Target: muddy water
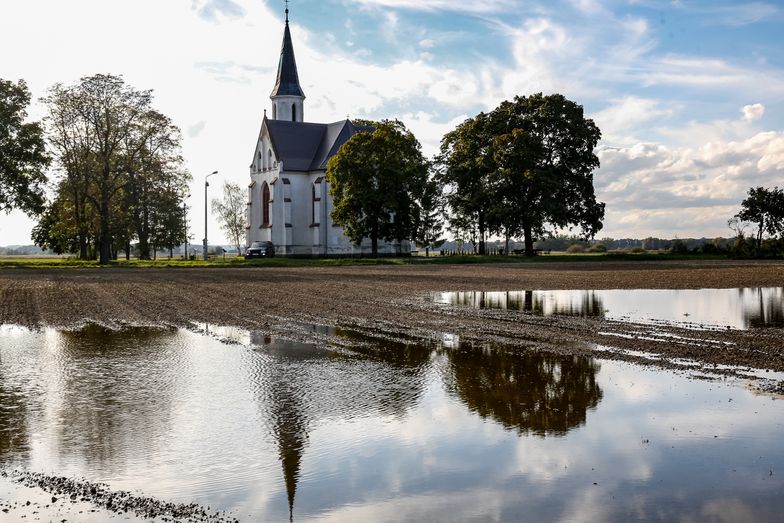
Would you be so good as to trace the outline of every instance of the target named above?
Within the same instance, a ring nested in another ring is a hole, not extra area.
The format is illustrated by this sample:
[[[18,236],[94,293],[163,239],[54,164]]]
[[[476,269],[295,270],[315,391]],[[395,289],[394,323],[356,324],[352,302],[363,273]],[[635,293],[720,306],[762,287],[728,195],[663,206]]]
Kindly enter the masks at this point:
[[[603,317],[608,319],[638,323],[670,324],[688,328],[726,328],[743,329],[767,327],[784,327],[784,287],[769,288],[674,290],[667,289],[645,290],[581,290],[489,292],[447,292],[434,294],[433,298],[436,303],[477,308],[517,310],[540,315],[561,315]]]
[[[310,345],[235,331],[212,331],[242,343],[224,344],[214,336],[182,330],[138,329],[111,333],[95,327],[74,333],[1,327],[0,332],[0,468],[18,468],[105,482],[113,489],[136,491],[168,501],[200,504],[229,512],[242,521],[347,521],[424,520],[573,521],[690,520],[779,521],[784,502],[784,401],[752,394],[737,384],[705,381],[612,361],[514,352],[491,346],[470,347],[451,337],[429,346],[382,342],[345,330],[321,330],[338,341]]]

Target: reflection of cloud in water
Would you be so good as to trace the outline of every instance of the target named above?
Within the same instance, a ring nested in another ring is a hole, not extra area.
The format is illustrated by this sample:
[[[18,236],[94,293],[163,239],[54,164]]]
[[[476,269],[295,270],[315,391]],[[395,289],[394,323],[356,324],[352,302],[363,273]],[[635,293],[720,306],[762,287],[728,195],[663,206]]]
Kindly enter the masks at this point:
[[[398,437],[409,437],[414,445],[422,443],[411,429],[418,424],[411,414],[417,407],[425,388],[433,379],[443,380],[448,390],[482,418],[491,418],[503,426],[521,433],[562,435],[585,422],[587,409],[595,407],[602,397],[595,379],[599,367],[588,357],[559,357],[538,353],[513,353],[490,349],[482,350],[459,345],[453,350],[396,341],[354,330],[324,328],[315,334],[338,337],[345,346],[334,347],[300,343],[253,333],[249,338],[261,357],[256,376],[248,380],[257,385],[258,403],[277,443],[292,518],[304,456],[311,441],[311,433],[327,419],[338,420],[350,427],[361,419],[365,428],[380,416],[385,427],[395,422]],[[423,453],[415,466],[409,456],[399,456],[400,466],[407,467],[404,476],[394,474],[387,478],[400,487],[413,466],[428,476],[428,470],[438,471],[444,464],[439,453]],[[361,485],[366,490],[381,479],[380,490],[385,478],[376,476],[376,457],[372,453],[364,458]],[[424,432],[432,431],[433,418],[423,428]],[[340,488],[331,485],[331,496]],[[454,410],[463,418],[466,411]],[[332,430],[329,438],[339,437]],[[347,437],[357,434],[351,429]],[[487,443],[494,437],[488,433]]]
[[[293,512],[302,459],[309,439],[309,433],[313,425],[325,419],[339,419],[348,420],[377,416],[403,418],[410,409],[415,407],[422,390],[429,360],[429,351],[420,347],[391,342],[368,344],[370,339],[352,331],[323,327],[315,333],[323,335],[336,335],[357,343],[350,351],[329,350],[323,346],[294,342],[261,334],[251,334],[250,339],[264,359],[257,369],[260,374],[250,380],[257,385],[258,402],[276,440],[285,481],[291,518]]]
[[[652,519],[701,521],[723,514],[772,521],[784,508],[779,470],[784,470],[781,434],[784,404],[723,383],[693,382],[681,376],[611,361],[598,365],[588,358],[539,355],[491,347],[471,349],[450,336],[446,343],[425,346],[390,341],[352,331],[326,329],[313,338],[326,342],[310,345],[243,333],[237,339],[254,340],[255,350],[185,331],[163,331],[147,337],[140,331],[103,344],[101,331],[71,335],[27,332],[19,341],[0,340],[0,393],[20,401],[21,421],[0,414],[0,427],[18,428],[14,440],[0,440],[6,461],[27,456],[21,449],[28,442],[31,467],[109,481],[113,486],[170,499],[234,509],[241,519],[280,521],[295,513],[297,518],[323,520],[520,520],[551,521]],[[113,396],[117,402],[91,399],[94,394]],[[210,329],[222,339],[235,337]]]

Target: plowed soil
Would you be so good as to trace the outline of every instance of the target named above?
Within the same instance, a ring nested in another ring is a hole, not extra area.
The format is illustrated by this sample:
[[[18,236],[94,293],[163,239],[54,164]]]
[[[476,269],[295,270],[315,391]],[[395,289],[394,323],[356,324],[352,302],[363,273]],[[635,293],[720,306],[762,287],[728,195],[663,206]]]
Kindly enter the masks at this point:
[[[484,310],[436,305],[428,297],[432,292],[471,290],[500,291],[547,289],[657,289],[771,287],[784,286],[784,262],[666,261],[650,262],[547,263],[484,265],[429,265],[317,268],[169,269],[90,269],[44,270],[11,269],[0,271],[0,323],[39,327],[74,328],[90,322],[115,327],[126,325],[155,325],[192,326],[194,322],[233,326],[275,335],[296,333],[302,324],[345,325],[387,334],[439,339],[445,332],[473,342],[497,342],[526,348],[582,353],[614,347],[613,357],[646,360],[639,353],[660,354],[659,365],[687,357],[703,366],[730,365],[784,371],[784,330],[775,328],[744,331],[700,331],[614,322],[598,318],[540,317],[516,311]],[[300,329],[300,335],[307,338],[307,329]]]

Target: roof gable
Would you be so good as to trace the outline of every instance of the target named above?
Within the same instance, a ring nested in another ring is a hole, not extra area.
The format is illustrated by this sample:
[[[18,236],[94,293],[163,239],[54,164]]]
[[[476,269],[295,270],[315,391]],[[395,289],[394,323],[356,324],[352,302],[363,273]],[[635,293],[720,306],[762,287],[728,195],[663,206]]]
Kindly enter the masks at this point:
[[[314,158],[322,142],[325,132],[325,124],[271,120],[265,120],[272,144],[279,162],[283,162],[285,170],[298,171],[309,171]]]

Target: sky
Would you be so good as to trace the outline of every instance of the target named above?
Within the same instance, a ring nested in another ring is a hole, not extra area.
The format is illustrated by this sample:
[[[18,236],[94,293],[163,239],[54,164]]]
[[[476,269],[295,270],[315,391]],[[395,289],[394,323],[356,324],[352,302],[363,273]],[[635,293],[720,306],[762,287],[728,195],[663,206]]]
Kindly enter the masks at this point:
[[[464,120],[517,95],[560,93],[581,105],[604,134],[597,151],[602,166],[593,175],[598,199],[606,203],[605,226],[596,237],[711,237],[732,235],[726,224],[751,186],[784,186],[784,6],[784,1],[654,0],[290,0],[291,30],[305,102],[305,121],[331,122],[349,118],[399,118],[416,134],[428,156],[437,152],[441,137]],[[82,77],[100,73],[121,74],[133,88],[154,90],[154,107],[171,117],[183,131],[183,153],[193,178],[190,202],[191,237],[198,243],[203,237],[205,176],[218,169],[219,174],[210,178],[209,198],[218,197],[224,180],[247,186],[250,166],[264,110],[269,108],[283,35],[284,0],[1,0],[0,11],[0,79],[26,79],[35,100],[29,111],[31,120],[45,117],[45,109],[38,101],[54,83],[74,84]],[[0,245],[29,244],[33,221],[18,212],[0,215]],[[209,243],[228,243],[214,219],[209,219]]]

